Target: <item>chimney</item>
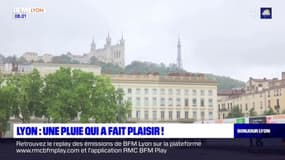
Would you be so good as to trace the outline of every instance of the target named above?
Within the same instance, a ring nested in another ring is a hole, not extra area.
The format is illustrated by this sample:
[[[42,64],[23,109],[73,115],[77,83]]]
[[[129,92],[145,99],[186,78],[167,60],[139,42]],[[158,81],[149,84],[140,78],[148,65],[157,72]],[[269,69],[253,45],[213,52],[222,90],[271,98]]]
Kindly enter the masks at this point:
[[[282,80],[285,80],[285,72],[282,72]]]

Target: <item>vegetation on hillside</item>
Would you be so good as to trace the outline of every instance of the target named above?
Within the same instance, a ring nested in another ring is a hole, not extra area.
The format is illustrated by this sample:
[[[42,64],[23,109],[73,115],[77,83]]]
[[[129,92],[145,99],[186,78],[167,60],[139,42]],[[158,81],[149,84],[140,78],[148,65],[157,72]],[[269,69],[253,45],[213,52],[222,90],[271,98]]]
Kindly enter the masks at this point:
[[[100,61],[95,57],[91,57],[90,62],[90,64],[102,66],[102,73],[115,74],[123,73],[126,74],[136,74],[157,73],[164,75],[175,72],[184,73],[188,71],[184,70],[178,70],[175,64],[171,64],[167,65],[163,63],[158,64],[156,63],[150,62],[134,61],[130,64],[123,68],[120,67],[111,63],[104,63]],[[235,88],[242,88],[245,84],[244,82],[230,78],[231,77],[219,76],[211,74],[207,74],[208,78],[216,80],[218,84],[217,83],[218,90],[225,90]],[[52,59],[51,63],[73,64],[79,64],[79,62],[75,60],[72,60],[72,59],[70,55],[72,54],[68,52],[67,54],[63,54],[59,56],[54,56]],[[23,57],[17,58],[14,56],[7,56],[9,57],[0,56],[0,59],[5,62],[21,63],[25,63],[26,61]],[[37,62],[41,62],[43,61],[39,61]]]
[[[168,66],[163,63],[158,64],[150,62],[146,62],[134,61],[133,62],[125,67],[125,69],[121,68],[118,66],[112,64],[96,63],[92,63],[94,64],[98,64],[102,66],[102,73],[115,74],[123,73],[128,74],[139,74],[154,73],[158,73],[164,75],[175,72],[184,73],[188,71],[182,70],[177,70],[177,68],[175,64],[169,64]],[[207,74],[208,78],[216,80],[218,84],[217,83],[218,90],[225,90],[235,88],[240,88],[244,87],[245,83],[241,81],[233,79],[229,77],[213,75],[214,74]]]

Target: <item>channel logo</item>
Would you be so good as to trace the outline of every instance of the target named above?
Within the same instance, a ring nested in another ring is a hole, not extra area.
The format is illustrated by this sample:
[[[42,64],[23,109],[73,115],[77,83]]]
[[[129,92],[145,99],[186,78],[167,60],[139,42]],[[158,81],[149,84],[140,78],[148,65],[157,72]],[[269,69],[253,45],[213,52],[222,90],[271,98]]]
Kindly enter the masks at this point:
[[[45,13],[46,9],[41,7],[36,7],[32,8],[13,8],[13,9],[12,13],[14,18],[17,19],[27,19],[29,14],[38,14]]]
[[[272,8],[265,7],[267,8],[260,8],[260,18],[263,19],[272,19]]]

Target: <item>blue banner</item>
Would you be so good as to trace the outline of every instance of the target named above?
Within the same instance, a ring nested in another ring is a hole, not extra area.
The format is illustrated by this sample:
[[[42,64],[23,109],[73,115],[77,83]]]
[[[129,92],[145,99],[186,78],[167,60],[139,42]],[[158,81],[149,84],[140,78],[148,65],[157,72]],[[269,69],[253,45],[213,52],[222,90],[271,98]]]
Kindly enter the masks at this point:
[[[234,124],[234,138],[285,138],[285,124]]]

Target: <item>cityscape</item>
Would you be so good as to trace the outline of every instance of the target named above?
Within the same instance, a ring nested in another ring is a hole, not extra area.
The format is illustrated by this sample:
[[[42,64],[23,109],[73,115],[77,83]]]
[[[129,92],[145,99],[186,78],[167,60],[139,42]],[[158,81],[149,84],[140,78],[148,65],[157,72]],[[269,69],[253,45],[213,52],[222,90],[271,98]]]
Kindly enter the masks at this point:
[[[69,58],[69,62],[63,63],[57,62],[55,56],[48,54],[40,56],[34,52],[26,52],[20,58],[14,57],[12,63],[5,62],[3,57],[0,71],[1,75],[4,79],[10,77],[21,75],[32,74],[35,68],[39,73],[39,75],[43,78],[56,73],[63,68],[69,68],[73,70],[79,69],[85,72],[98,76],[108,77],[115,89],[123,92],[123,100],[131,106],[129,111],[124,113],[126,117],[126,122],[133,123],[140,122],[187,123],[236,123],[236,118],[247,117],[281,115],[277,118],[284,122],[285,106],[285,72],[282,72],[281,79],[276,78],[272,79],[264,78],[260,79],[250,78],[243,87],[224,90],[218,89],[216,80],[203,73],[193,73],[183,70],[181,46],[180,40],[178,37],[177,48],[177,57],[174,69],[167,74],[162,74],[155,72],[126,74],[122,73],[111,74],[102,72],[102,64],[110,64],[117,68],[125,68],[125,41],[122,36],[119,44],[112,45],[110,35],[108,34],[104,48],[98,50],[93,39],[90,46],[90,52],[80,55],[66,54],[65,56]],[[12,132],[12,123],[19,122],[22,112],[19,116],[10,116],[10,128],[6,131],[5,136],[11,136]],[[30,122],[49,122],[45,116],[36,118],[34,114]],[[72,121],[80,121],[80,112]],[[91,64],[91,60],[95,60],[100,63]]]

